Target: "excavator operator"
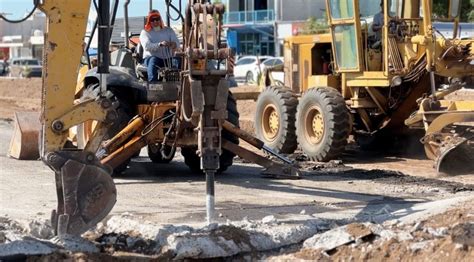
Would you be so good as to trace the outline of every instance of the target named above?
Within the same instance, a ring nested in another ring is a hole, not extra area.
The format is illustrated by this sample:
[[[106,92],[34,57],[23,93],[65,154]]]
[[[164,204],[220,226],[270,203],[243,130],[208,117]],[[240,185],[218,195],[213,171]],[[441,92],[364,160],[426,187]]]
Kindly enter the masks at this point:
[[[144,63],[147,68],[148,81],[151,82],[158,81],[158,68],[163,67],[171,67],[171,63],[174,51],[179,47],[179,41],[175,32],[169,27],[165,27],[159,11],[155,10],[151,10],[148,15],[144,29],[140,32],[140,42],[144,49],[143,56]]]

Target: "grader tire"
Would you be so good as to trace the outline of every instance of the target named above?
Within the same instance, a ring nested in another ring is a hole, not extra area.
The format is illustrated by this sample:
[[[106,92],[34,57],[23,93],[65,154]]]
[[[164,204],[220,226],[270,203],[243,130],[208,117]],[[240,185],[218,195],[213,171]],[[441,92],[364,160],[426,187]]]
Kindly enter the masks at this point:
[[[184,158],[185,164],[189,167],[192,172],[197,173],[202,173],[200,165],[200,157],[196,153],[198,147],[181,147],[181,153]],[[237,105],[235,99],[229,91],[227,104],[228,116],[227,120],[233,124],[238,127],[239,125],[239,114],[237,110]],[[224,172],[228,167],[232,166],[235,154],[227,150],[223,150],[221,155],[219,159],[220,163],[220,168],[216,172],[220,173]],[[239,143],[239,139],[234,135],[230,133],[223,129],[222,133],[222,137],[231,142],[237,144]]]
[[[292,154],[296,150],[297,144],[295,122],[295,118],[298,100],[290,89],[284,87],[272,86],[264,89],[258,97],[255,115],[255,132],[258,138],[260,139],[269,147],[280,153]]]
[[[329,87],[319,87],[317,88],[312,88],[305,92],[299,102],[297,110],[296,123],[296,130],[298,142],[305,154],[313,161],[328,161],[341,155],[345,149],[350,131],[350,117],[343,98],[341,94],[333,88]]]
[[[132,109],[132,105],[123,99],[119,99],[116,95],[109,91],[106,92],[106,97],[114,103],[118,103],[119,105],[116,109],[118,116],[117,120],[108,130],[106,135],[103,139],[110,139],[123,129],[127,125],[134,115],[134,110]],[[83,149],[89,140],[91,135],[94,130],[96,125],[96,121],[90,120],[78,125],[77,132],[77,140],[79,149]],[[99,84],[90,84],[84,91],[79,101],[85,101],[91,99],[95,99],[99,98],[100,94],[100,89]],[[120,174],[127,169],[128,164],[130,163],[131,159],[128,159],[123,163],[116,167],[113,171],[113,175],[117,175]]]

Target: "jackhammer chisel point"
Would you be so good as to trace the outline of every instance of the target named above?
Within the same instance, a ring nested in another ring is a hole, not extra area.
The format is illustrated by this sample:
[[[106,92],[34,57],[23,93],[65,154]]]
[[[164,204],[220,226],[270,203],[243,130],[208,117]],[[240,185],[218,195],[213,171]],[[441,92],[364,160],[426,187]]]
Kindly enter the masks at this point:
[[[212,223],[214,219],[215,207],[215,197],[214,182],[215,182],[214,178],[215,172],[214,170],[210,171],[205,170],[206,178],[206,219],[208,224]]]

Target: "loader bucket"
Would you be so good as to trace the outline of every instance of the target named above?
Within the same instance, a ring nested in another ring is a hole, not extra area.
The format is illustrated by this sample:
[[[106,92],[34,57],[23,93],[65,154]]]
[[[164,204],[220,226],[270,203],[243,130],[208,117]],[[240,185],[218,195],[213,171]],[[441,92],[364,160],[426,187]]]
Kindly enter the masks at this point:
[[[39,157],[39,133],[41,128],[40,117],[40,112],[15,112],[14,119],[14,130],[12,138],[10,144],[8,155],[13,158],[21,160],[37,160]]]
[[[470,174],[474,174],[474,148],[469,139],[463,139],[461,142],[453,144],[441,150],[440,154],[436,160],[436,168],[438,172],[447,174],[451,175]]]

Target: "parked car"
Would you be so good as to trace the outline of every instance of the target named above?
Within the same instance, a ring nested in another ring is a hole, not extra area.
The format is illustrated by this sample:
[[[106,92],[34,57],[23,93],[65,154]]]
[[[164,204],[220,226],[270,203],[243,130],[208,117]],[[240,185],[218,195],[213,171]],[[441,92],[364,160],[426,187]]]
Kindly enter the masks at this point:
[[[240,81],[244,80],[247,83],[255,82],[257,81],[257,77],[259,73],[259,65],[269,58],[273,58],[270,56],[243,56],[237,61],[235,66],[234,69],[234,75],[236,79],[236,80]]]
[[[0,61],[0,76],[2,76],[6,74],[7,72],[7,66],[6,62],[2,61]]]
[[[274,58],[269,58],[264,61],[260,64],[260,68],[261,72],[263,72],[265,68],[269,68],[281,65],[284,63],[283,57],[272,57]],[[271,74],[274,80],[279,81],[283,86],[284,80],[284,72],[282,71],[272,71]]]
[[[28,58],[12,58],[10,61],[9,72],[9,76],[14,77],[41,77],[42,75],[42,67],[41,63],[38,59]]]

